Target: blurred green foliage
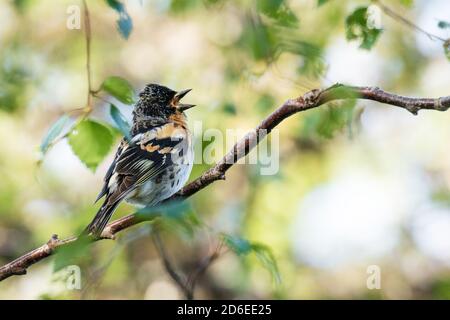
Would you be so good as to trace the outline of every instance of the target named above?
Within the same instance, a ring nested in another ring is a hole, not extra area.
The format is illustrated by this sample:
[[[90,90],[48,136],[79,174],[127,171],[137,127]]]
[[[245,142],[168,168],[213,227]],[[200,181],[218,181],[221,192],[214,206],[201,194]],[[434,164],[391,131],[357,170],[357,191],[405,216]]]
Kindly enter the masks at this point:
[[[346,18],[346,36],[348,40],[360,40],[360,48],[367,49],[371,49],[377,40],[383,30],[374,27],[370,27],[368,20],[368,9],[369,8],[365,7],[358,8]]]
[[[448,300],[450,299],[450,279],[446,278],[448,279],[442,279],[438,281],[432,285],[432,290],[433,298],[437,299]]]
[[[2,62],[0,66],[0,109],[9,112],[13,112],[21,110],[26,101],[28,92],[27,91],[28,85],[31,79],[31,72],[26,64],[24,48],[20,45],[16,43],[2,49],[0,53],[0,59]]]
[[[226,234],[222,234],[222,238],[225,245],[229,248],[235,253],[240,256],[246,256],[250,254],[250,253],[254,253],[261,264],[265,268],[269,271],[273,279],[276,284],[281,284],[281,276],[279,272],[276,260],[270,248],[263,244],[257,243],[253,243],[243,238],[230,235]]]
[[[303,135],[306,137],[313,137],[316,135],[326,138],[332,138],[336,132],[340,132],[343,128],[347,128],[350,130],[353,119],[353,112],[356,102],[355,100],[349,100],[338,104],[331,104],[327,107],[323,108],[318,112],[310,114],[305,118],[303,130]]]
[[[131,17],[128,13],[124,4],[121,2],[117,0],[105,0],[108,5],[112,8],[118,13],[119,17],[117,21],[117,27],[120,33],[124,39],[128,39],[132,30],[133,26]]]

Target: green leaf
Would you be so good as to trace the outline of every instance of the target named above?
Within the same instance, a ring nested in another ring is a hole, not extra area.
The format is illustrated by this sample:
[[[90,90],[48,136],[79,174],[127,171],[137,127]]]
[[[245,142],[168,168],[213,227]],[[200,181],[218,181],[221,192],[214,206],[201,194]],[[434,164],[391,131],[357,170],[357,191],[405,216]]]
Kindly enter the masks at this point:
[[[435,283],[432,283],[431,288],[432,298],[438,300],[449,300],[450,298],[450,277],[446,276],[445,275],[442,279],[438,279],[433,282]]]
[[[348,127],[351,135],[351,126],[353,118],[353,111],[357,100],[346,100],[337,105],[330,105],[326,108],[313,112],[305,117],[302,136],[313,136],[317,135],[321,137],[329,139],[333,137],[337,132],[342,130],[346,126]]]
[[[60,135],[66,124],[70,118],[68,115],[63,115],[52,125],[43,139],[40,148],[42,153],[45,153],[57,137]]]
[[[73,129],[68,138],[69,143],[73,151],[82,162],[90,169],[94,171],[108,153],[114,141],[114,137],[112,131],[104,125],[90,119],[82,121]]]
[[[449,39],[444,43],[443,47],[444,45],[444,52],[448,60],[450,61],[450,39]]]
[[[322,120],[317,128],[317,133],[322,136],[326,138],[332,138],[337,131],[341,131],[345,126],[351,123],[353,109],[355,102],[350,101],[342,102],[342,105],[337,107],[332,106],[328,107]]]
[[[442,29],[450,28],[450,22],[444,21],[439,21],[438,23],[438,27]]]
[[[408,7],[412,7],[412,6],[414,2],[414,0],[400,0],[400,3],[405,6]]]
[[[172,218],[181,218],[185,212],[191,208],[189,203],[185,201],[171,201],[169,202],[160,204],[160,205],[141,208],[137,213],[144,215],[153,215],[157,212],[159,216],[164,216]]]
[[[359,7],[351,14],[347,17],[346,22],[346,36],[349,41],[356,40],[360,41],[360,48],[370,50],[373,46],[379,37],[382,32],[382,29],[374,28],[369,26],[367,16],[368,7]]]
[[[279,272],[278,266],[274,256],[271,250],[268,246],[262,244],[256,243],[251,244],[251,249],[255,254],[257,258],[263,267],[269,271],[276,284],[281,284],[281,276]]]
[[[31,0],[13,0],[12,3],[19,13],[22,14],[27,10],[32,2]]]
[[[322,56],[322,50],[315,45],[308,42],[303,41],[299,40],[290,40],[281,42],[280,48],[285,51],[290,52],[302,57],[302,64],[297,70],[300,74],[304,74],[310,77],[317,79],[323,74],[326,69],[324,60]]]
[[[447,208],[450,207],[450,191],[449,189],[444,187],[445,188],[439,188],[432,193],[431,195],[431,199],[432,201],[437,203],[440,205],[447,207]]]
[[[224,243],[227,247],[238,255],[246,255],[251,252],[251,243],[247,240],[243,238],[226,234],[222,234],[222,238],[224,242]]]
[[[225,113],[232,115],[236,115],[237,112],[236,107],[233,103],[229,102],[227,102],[223,104],[222,109]]]
[[[86,252],[91,241],[88,237],[82,237],[77,240],[61,247],[57,248],[53,266],[53,272],[56,272],[70,265],[79,265],[81,260],[82,260],[87,256]]]
[[[132,30],[132,22],[131,18],[128,14],[126,15],[120,15],[120,16],[117,22],[117,25],[120,32],[125,39],[128,39],[130,34]]]
[[[251,253],[255,253],[256,257],[263,267],[269,271],[276,284],[278,284],[281,282],[281,278],[275,258],[272,252],[269,247],[263,244],[257,243],[253,243],[241,237],[229,235],[223,233],[221,236],[224,244],[232,251],[239,256],[246,256]]]
[[[133,88],[128,81],[120,77],[116,76],[111,76],[104,80],[102,84],[101,89],[109,93],[117,99],[123,103],[128,104],[134,104],[134,92]]]
[[[163,215],[163,218],[168,218],[164,220],[166,226],[174,231],[178,234],[184,236],[189,239],[193,238],[197,229],[203,224],[195,211],[194,211],[192,207],[188,207],[190,208],[180,213],[180,215],[174,216],[167,216]]]
[[[284,2],[284,0],[258,0],[256,4],[257,4],[257,6],[258,10],[264,13],[270,14],[279,11],[282,6]]]
[[[154,218],[160,218],[163,226],[167,229],[175,232],[189,238],[193,237],[197,228],[201,226],[202,222],[188,201],[170,201],[170,202],[155,206],[142,208],[137,213],[139,218],[144,218],[147,220],[151,220]]]
[[[133,25],[132,20],[125,7],[123,3],[117,0],[106,0],[107,4],[119,14],[119,17],[117,21],[117,27],[120,33],[124,39],[128,39],[133,27]]]
[[[328,2],[330,1],[328,0],[318,0],[318,6],[321,6],[327,3]]]
[[[126,138],[129,142],[131,140],[130,129],[131,127],[124,116],[114,104],[110,104],[110,114],[111,116],[118,128],[121,132]]]
[[[202,1],[194,0],[170,0],[170,6],[169,8],[171,12],[176,13],[181,13],[196,8],[201,2]],[[207,5],[212,3],[212,1],[207,2],[209,3],[204,3]]]
[[[273,19],[280,25],[287,27],[298,27],[298,19],[294,13],[286,4],[284,0],[257,0],[257,8],[259,12],[261,12],[268,17]]]
[[[241,35],[240,44],[252,55],[253,59],[258,60],[267,60],[272,58],[275,52],[275,39],[266,25],[259,20],[252,17],[247,17],[246,25]]]
[[[222,5],[225,0],[203,0],[203,4],[204,4],[206,8],[210,8],[214,6]]]

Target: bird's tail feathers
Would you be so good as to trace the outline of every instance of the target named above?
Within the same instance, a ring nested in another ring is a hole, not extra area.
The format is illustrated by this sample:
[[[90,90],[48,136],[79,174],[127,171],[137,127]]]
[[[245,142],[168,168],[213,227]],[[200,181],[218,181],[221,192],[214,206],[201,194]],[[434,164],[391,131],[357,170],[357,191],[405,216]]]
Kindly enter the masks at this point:
[[[106,226],[117,206],[119,202],[117,201],[111,204],[109,203],[108,198],[99,210],[90,224],[86,228],[81,235],[87,235],[91,234],[96,238],[101,236],[102,232]]]

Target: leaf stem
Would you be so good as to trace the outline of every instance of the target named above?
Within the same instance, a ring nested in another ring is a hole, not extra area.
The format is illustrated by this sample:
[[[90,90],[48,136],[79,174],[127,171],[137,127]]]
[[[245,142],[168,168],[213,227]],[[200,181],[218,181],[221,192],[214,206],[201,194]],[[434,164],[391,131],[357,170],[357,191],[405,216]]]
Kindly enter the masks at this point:
[[[372,0],[372,4],[373,3],[379,6],[380,8],[385,14],[398,22],[402,23],[407,26],[425,35],[431,40],[436,40],[444,42],[446,41],[446,39],[431,33],[425,30],[400,14],[394,11],[390,8],[382,3],[378,0]]]

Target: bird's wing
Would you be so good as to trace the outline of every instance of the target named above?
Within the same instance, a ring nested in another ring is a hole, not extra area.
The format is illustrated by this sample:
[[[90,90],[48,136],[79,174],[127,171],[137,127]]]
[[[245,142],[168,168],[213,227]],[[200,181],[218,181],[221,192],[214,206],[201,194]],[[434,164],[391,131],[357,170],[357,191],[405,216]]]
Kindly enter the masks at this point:
[[[117,150],[113,161],[109,167],[105,175],[104,179],[104,183],[101,191],[98,195],[94,203],[95,203],[108,193],[108,188],[109,182],[114,172],[115,167],[117,162],[117,160],[121,154],[125,146],[129,146],[125,138],[123,138]]]
[[[123,140],[116,154],[115,158],[106,175],[104,186],[98,197],[98,199],[106,195],[109,203],[115,203],[122,200],[129,193],[150,179],[159,175],[163,170],[171,165],[177,157],[182,156],[185,150],[188,139],[187,132],[173,123],[169,123],[153,129],[145,133],[139,134],[132,138],[130,142]]]

